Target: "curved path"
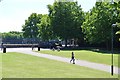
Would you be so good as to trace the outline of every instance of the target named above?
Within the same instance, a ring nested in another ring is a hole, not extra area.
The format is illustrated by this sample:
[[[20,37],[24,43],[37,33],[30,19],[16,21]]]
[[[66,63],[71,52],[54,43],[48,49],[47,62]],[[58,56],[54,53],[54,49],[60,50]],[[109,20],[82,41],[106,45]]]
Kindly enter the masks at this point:
[[[42,57],[54,60],[56,60],[64,62],[70,63],[70,58],[61,57],[59,56],[55,56],[47,54],[42,54],[35,52],[33,52],[31,48],[11,48],[7,49],[7,52],[17,52],[31,55],[35,56]],[[82,66],[94,69],[104,71],[111,73],[111,66],[109,65],[96,63],[83,60],[77,60],[75,61],[76,65]],[[114,74],[120,74],[120,68],[116,67],[114,67]]]

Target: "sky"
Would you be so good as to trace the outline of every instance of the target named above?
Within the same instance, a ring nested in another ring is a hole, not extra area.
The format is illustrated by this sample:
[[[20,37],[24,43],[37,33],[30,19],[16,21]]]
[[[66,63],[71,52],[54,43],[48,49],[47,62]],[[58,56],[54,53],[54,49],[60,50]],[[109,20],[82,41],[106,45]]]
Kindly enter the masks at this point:
[[[54,1],[55,0],[0,0],[1,1],[0,4],[0,32],[18,31],[22,31],[22,25],[24,25],[25,21],[30,15],[31,13],[44,14],[48,14],[48,12],[47,5],[50,4],[52,5]],[[95,4],[96,0],[77,0],[79,5],[81,5],[81,6],[83,9],[83,11],[89,11]]]

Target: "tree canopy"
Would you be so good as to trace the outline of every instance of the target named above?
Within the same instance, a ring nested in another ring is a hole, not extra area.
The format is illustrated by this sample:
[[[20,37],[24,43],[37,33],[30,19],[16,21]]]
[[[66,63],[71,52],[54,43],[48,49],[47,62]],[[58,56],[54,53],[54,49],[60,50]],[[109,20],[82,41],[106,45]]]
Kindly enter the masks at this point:
[[[22,42],[23,34],[22,32],[12,31],[9,32],[1,33],[1,37],[2,35],[1,39],[2,37],[1,42],[6,43],[21,43]]]
[[[92,44],[93,43],[100,43],[98,44],[103,43],[110,44],[111,40],[111,34],[112,24],[116,23],[117,21],[117,16],[115,12],[115,8],[114,10],[115,7],[112,7],[110,3],[102,2],[96,2],[96,3],[95,7],[92,8],[90,12],[86,14],[86,18],[85,21],[82,26],[83,33],[85,34],[85,40]],[[115,28],[114,30],[116,30]]]
[[[51,29],[50,20],[49,16],[46,14],[44,15],[42,15],[41,21],[42,22],[38,24],[39,30],[39,37],[44,41],[49,40],[53,38],[53,34]]]
[[[67,39],[73,39],[82,37],[82,31],[81,26],[84,20],[84,11],[83,13],[82,9],[80,5],[79,7],[77,2],[54,2],[54,4],[52,5],[48,5],[49,12],[49,16],[51,20],[51,25],[54,36],[55,35],[61,38],[62,39],[67,41]]]
[[[39,33],[38,30],[39,30],[37,24],[38,24],[42,21],[41,20],[42,15],[41,14],[33,13],[30,15],[31,16],[27,18],[29,19],[25,20],[25,24],[21,27],[23,27],[22,32],[23,30],[23,35],[24,37],[33,38],[37,38]]]

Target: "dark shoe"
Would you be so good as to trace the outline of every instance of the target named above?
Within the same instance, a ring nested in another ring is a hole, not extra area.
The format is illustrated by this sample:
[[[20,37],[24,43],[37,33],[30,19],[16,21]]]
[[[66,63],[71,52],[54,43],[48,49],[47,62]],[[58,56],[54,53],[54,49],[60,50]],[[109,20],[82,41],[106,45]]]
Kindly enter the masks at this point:
[[[76,62],[72,63],[75,64],[75,63]]]

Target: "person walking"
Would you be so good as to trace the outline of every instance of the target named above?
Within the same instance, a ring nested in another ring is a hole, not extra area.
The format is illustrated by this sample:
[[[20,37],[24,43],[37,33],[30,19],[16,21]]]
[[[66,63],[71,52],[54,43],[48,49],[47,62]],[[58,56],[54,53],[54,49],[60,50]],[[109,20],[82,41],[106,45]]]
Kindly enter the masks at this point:
[[[72,60],[74,65],[75,63],[75,57],[73,52],[72,51],[72,56],[70,62],[70,64]]]
[[[34,50],[34,45],[32,43],[32,50]]]

